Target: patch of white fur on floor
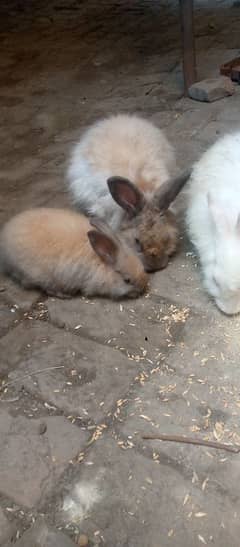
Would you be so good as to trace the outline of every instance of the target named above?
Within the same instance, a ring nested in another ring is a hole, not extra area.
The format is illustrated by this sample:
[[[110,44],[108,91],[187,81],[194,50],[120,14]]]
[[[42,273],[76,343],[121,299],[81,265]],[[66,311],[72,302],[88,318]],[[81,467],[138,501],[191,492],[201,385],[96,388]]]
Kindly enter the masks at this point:
[[[102,496],[101,496],[96,482],[81,481],[76,484],[73,489],[70,495],[67,496],[64,500],[62,509],[67,513],[68,519],[72,522],[79,522],[88,516],[89,512],[92,508],[94,504],[100,500]]]

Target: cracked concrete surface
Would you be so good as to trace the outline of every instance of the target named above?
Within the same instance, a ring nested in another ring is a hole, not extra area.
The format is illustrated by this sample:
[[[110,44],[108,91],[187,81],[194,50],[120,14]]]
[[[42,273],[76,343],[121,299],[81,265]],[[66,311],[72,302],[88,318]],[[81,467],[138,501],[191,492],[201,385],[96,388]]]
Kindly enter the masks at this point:
[[[240,444],[239,347],[240,319],[221,316],[203,291],[199,268],[183,230],[179,252],[166,270],[152,276],[150,293],[136,301],[116,303],[105,300],[77,298],[65,301],[44,297],[37,292],[25,292],[5,278],[0,278],[0,379],[2,383],[0,402],[0,545],[20,537],[41,515],[48,524],[34,526],[18,545],[41,545],[38,534],[51,546],[80,541],[79,534],[86,534],[89,546],[126,547],[191,547],[209,545],[239,547],[239,495],[240,455],[201,447],[142,440],[144,434],[164,433],[200,436],[225,442]],[[188,166],[220,135],[240,125],[240,86],[233,96],[211,104],[198,103],[183,97],[178,4],[173,2],[95,2],[56,0],[50,1],[1,2],[0,33],[1,46],[0,99],[1,110],[0,217],[1,224],[13,214],[28,207],[69,205],[65,182],[65,170],[71,147],[86,126],[102,116],[118,111],[141,113],[163,128],[176,149],[179,168]],[[215,76],[221,64],[239,54],[240,7],[229,2],[195,3],[196,41],[199,78]],[[179,218],[183,216],[185,202],[184,193],[178,200]],[[48,526],[61,530],[65,535],[49,531]]]

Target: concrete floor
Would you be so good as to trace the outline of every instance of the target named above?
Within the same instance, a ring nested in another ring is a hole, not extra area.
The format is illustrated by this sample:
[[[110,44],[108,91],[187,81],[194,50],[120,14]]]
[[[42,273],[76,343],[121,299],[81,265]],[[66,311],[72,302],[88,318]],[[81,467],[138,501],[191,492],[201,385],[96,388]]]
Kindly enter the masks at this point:
[[[77,542],[80,532],[88,536],[90,545],[105,545],[109,547],[191,547],[209,545],[238,547],[240,528],[240,455],[202,447],[142,440],[142,435],[160,432],[170,434],[197,435],[205,438],[240,444],[239,419],[240,413],[239,318],[227,318],[220,314],[204,293],[196,260],[184,237],[180,251],[166,270],[153,276],[150,294],[134,302],[117,303],[79,298],[63,301],[23,291],[8,280],[0,279],[0,379],[11,383],[6,390],[0,389],[0,546],[9,538],[18,538],[40,514],[53,526]],[[69,204],[65,184],[66,164],[72,145],[87,125],[101,116],[116,112],[137,112],[146,116],[164,130],[176,148],[179,168],[189,165],[221,134],[240,124],[240,86],[233,97],[210,104],[198,103],[182,97],[181,42],[177,5],[154,1],[124,2],[70,1],[16,1],[0,3],[0,28],[1,53],[0,89],[1,118],[0,135],[0,222],[29,206]],[[195,10],[199,78],[216,75],[221,64],[239,53],[240,8],[228,2],[208,3],[208,7],[201,2]],[[183,195],[179,201],[180,214],[184,207]]]

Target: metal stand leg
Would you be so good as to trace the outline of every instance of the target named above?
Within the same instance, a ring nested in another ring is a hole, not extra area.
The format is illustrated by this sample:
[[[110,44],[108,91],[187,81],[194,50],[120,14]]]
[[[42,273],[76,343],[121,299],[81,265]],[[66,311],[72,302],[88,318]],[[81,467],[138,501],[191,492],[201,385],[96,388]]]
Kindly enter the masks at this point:
[[[181,24],[182,29],[183,51],[183,62],[184,84],[184,92],[185,96],[188,96],[188,89],[194,82],[195,84],[197,78],[196,73],[195,43],[194,38],[193,6],[193,0],[180,0]]]

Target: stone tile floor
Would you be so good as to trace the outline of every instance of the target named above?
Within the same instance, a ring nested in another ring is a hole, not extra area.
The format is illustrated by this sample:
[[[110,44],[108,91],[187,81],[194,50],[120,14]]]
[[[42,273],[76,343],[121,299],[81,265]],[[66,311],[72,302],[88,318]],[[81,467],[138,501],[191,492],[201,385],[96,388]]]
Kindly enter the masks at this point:
[[[240,455],[199,447],[143,440],[141,435],[157,432],[205,436],[227,442],[240,443],[239,420],[240,413],[239,318],[226,318],[218,312],[203,292],[198,266],[183,230],[180,252],[166,270],[153,276],[150,293],[137,301],[117,303],[79,298],[63,301],[23,291],[8,280],[0,279],[0,380],[8,383],[8,389],[0,389],[0,545],[19,538],[41,515],[51,530],[60,529],[66,536],[46,532],[47,545],[67,545],[67,540],[80,543],[79,534],[86,534],[90,544],[111,547],[191,547],[209,545],[239,547]],[[105,2],[68,0],[34,1],[1,2],[0,33],[1,48],[0,97],[1,112],[0,141],[0,223],[15,213],[31,206],[45,205],[56,206],[69,204],[65,183],[66,164],[72,145],[87,125],[101,116],[118,111],[141,113],[164,129],[176,148],[179,168],[189,165],[220,135],[240,124],[240,87],[232,97],[210,104],[198,103],[182,97],[181,40],[177,4],[157,1]],[[239,53],[240,8],[237,2],[198,2],[195,6],[197,56],[199,77],[216,76],[220,64]],[[18,545],[39,545],[35,526]],[[183,214],[185,202],[183,194],[179,200],[179,216]]]

